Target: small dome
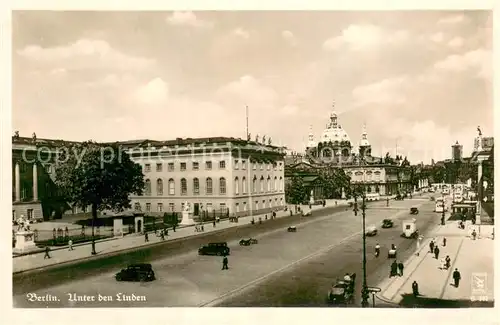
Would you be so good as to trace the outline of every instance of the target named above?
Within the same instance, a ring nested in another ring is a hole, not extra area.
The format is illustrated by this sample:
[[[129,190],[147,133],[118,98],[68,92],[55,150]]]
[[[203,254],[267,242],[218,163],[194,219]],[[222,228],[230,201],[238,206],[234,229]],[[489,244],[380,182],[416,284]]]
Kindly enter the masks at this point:
[[[370,146],[370,144],[367,138],[367,136],[366,125],[363,125],[363,130],[362,137],[359,143],[360,148],[361,147],[365,147]]]
[[[314,135],[312,131],[312,124],[310,127],[310,131],[308,137],[308,141],[307,148],[312,148],[317,146],[317,144],[315,140],[314,139]]]

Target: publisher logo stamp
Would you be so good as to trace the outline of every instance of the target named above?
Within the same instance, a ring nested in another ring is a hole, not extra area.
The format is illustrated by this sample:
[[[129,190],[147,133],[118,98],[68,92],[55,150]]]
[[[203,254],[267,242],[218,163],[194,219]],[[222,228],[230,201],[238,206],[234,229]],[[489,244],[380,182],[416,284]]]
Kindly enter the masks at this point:
[[[488,300],[487,291],[487,273],[472,273],[471,278],[471,300],[474,301],[486,301]]]

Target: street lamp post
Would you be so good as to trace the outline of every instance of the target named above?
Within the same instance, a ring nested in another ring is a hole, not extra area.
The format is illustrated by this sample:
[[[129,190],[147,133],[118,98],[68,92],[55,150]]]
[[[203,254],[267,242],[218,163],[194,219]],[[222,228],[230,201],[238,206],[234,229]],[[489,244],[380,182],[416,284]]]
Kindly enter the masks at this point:
[[[369,307],[369,293],[367,284],[366,261],[366,204],[366,200],[364,191],[363,189],[362,198],[362,204],[361,208],[362,214],[362,227],[363,249],[363,281],[361,294],[362,300],[362,304],[361,302],[362,307]],[[357,204],[357,193],[354,193],[354,214],[357,216],[358,209]]]
[[[365,195],[363,191],[362,202],[362,212],[363,234],[363,286],[361,294],[362,298],[362,307],[368,307],[369,305],[369,294],[367,284],[366,263],[366,227],[365,223],[366,215],[365,210],[366,212],[366,204]]]

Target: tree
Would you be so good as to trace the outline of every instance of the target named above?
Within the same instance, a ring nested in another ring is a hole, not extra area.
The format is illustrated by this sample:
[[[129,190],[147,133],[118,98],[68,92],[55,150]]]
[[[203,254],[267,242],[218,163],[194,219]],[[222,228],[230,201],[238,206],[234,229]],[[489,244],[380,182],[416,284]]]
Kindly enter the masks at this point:
[[[342,194],[342,189],[343,187],[346,191],[350,184],[350,179],[345,173],[343,169],[337,168],[322,170],[319,175],[321,184],[323,188],[323,193],[327,199],[341,198]]]
[[[307,199],[309,194],[304,184],[303,179],[295,175],[294,175],[289,183],[288,182],[285,188],[286,201],[292,204],[301,204]]]
[[[90,141],[74,145],[64,150],[56,166],[56,182],[65,200],[81,208],[91,207],[92,215],[92,254],[95,255],[94,225],[97,220],[97,211],[108,210],[119,212],[131,207],[129,194],[142,195],[145,184],[141,166],[131,161],[129,155],[116,144],[104,146],[94,142]]]

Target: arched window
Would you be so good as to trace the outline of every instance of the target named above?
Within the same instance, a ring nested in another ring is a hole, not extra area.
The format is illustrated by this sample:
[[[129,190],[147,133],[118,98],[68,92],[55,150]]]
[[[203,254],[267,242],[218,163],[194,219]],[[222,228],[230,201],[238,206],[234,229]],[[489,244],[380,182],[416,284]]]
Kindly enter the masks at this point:
[[[226,193],[226,182],[225,178],[221,177],[219,181],[219,192],[221,195],[225,195]]]
[[[141,204],[138,202],[137,201],[134,205],[134,209],[135,211],[139,211],[143,210],[141,208]]]
[[[278,180],[276,176],[274,178],[274,182],[273,191],[278,191]]]
[[[257,178],[255,175],[252,182],[252,193],[256,193],[257,191]]]
[[[162,196],[163,194],[163,183],[162,179],[158,179],[157,182],[157,194],[158,196]]]
[[[213,183],[211,178],[207,178],[206,181],[206,194],[211,195],[213,192]]]
[[[144,195],[147,196],[151,196],[151,181],[148,179],[146,179],[145,182],[145,186]]]
[[[261,176],[260,181],[260,191],[261,193],[264,192],[264,178],[265,177]]]
[[[266,184],[267,192],[271,192],[271,179],[269,175],[266,181]]]
[[[236,195],[240,194],[239,193],[239,178],[237,177],[235,177],[234,182],[234,190]]]
[[[242,193],[245,194],[246,194],[248,190],[247,187],[246,177],[243,177],[242,180]]]
[[[172,178],[168,180],[168,194],[171,195],[175,195],[175,183],[173,179]]]
[[[279,182],[280,183],[279,188],[280,192],[282,192],[284,188],[283,179],[280,175]]]
[[[199,195],[200,191],[200,187],[199,180],[198,178],[194,178],[193,181],[193,194],[195,195]]]
[[[332,153],[331,149],[327,148],[324,148],[322,154],[323,152],[323,157],[327,158],[332,157]]]
[[[181,181],[181,195],[187,195],[187,180],[184,178],[182,178]]]

